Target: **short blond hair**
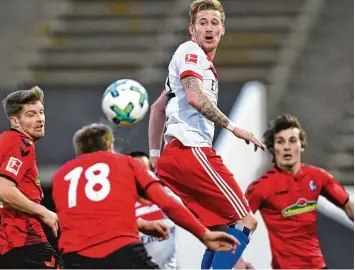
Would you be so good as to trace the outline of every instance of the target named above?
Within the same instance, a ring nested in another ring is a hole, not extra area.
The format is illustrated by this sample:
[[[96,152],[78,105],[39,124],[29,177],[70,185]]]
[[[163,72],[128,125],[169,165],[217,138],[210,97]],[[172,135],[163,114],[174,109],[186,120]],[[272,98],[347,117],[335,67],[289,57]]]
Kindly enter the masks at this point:
[[[42,90],[37,86],[35,86],[28,90],[19,90],[11,93],[6,96],[2,101],[3,107],[5,111],[8,118],[12,117],[13,116],[19,117],[22,111],[24,105],[30,104],[34,104],[39,101],[40,102],[44,105],[44,94]]]
[[[199,11],[206,10],[215,10],[220,12],[221,16],[221,20],[224,25],[225,21],[225,13],[222,4],[217,0],[194,0],[190,5],[189,13],[190,19],[190,23],[194,24],[196,20],[196,16]]]
[[[104,124],[100,123],[93,123],[95,124],[88,125],[83,127],[76,132],[73,137],[73,145],[75,150],[76,156],[86,153],[91,153],[99,151],[107,151],[111,145],[114,141],[114,137],[111,128]]]

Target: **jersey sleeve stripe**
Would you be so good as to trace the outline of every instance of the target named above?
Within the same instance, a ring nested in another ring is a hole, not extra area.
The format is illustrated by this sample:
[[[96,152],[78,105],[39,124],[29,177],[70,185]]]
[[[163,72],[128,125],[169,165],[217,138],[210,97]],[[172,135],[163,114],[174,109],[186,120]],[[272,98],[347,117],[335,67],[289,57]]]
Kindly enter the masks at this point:
[[[198,78],[201,80],[203,80],[203,79],[202,75],[194,71],[190,70],[187,70],[183,72],[180,75],[180,80],[181,80],[185,77],[190,76]]]
[[[7,175],[3,174],[0,174],[0,177],[6,178],[8,180],[16,184],[17,187],[18,183],[18,182],[11,177]]]

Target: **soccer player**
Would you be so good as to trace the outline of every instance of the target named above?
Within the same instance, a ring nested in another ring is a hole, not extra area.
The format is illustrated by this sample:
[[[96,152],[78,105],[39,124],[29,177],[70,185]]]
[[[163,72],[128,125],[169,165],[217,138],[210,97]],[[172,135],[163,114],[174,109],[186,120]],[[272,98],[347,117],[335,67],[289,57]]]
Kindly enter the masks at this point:
[[[162,222],[169,228],[170,234],[169,238],[161,241],[158,237],[153,237],[140,232],[139,235],[141,241],[145,247],[148,253],[159,266],[160,268],[165,269],[177,269],[176,248],[176,234],[175,236],[176,227],[174,223],[165,215],[159,207],[148,200],[144,198],[139,198],[136,204],[136,217],[144,220],[153,221],[157,221]],[[129,155],[141,161],[150,170],[150,165],[149,156],[147,153],[140,151],[136,151],[129,153]],[[166,189],[166,190],[171,196],[175,196],[170,190]]]
[[[57,212],[61,231],[61,236],[59,240],[59,248],[63,254],[64,261],[67,268],[109,268],[142,269],[158,268],[156,264],[151,261],[138,236],[135,208],[138,193],[155,203],[176,223],[190,231],[206,245],[215,250],[233,251],[238,243],[234,237],[221,232],[212,232],[205,228],[186,208],[166,194],[158,178],[139,161],[127,155],[122,155],[114,152],[112,131],[106,126],[102,124],[92,124],[77,131],[73,138],[74,146],[77,157],[67,162],[54,174],[52,182],[53,188],[53,198]]]
[[[191,3],[189,12],[190,18],[189,31],[192,39],[183,43],[176,50],[170,62],[164,91],[152,106],[149,124],[149,146],[152,165],[161,179],[206,226],[212,227],[217,230],[224,229],[236,236],[242,244],[237,248],[235,254],[227,253],[219,253],[214,256],[213,252],[206,250],[202,264],[202,268],[209,268],[212,262],[213,268],[232,268],[249,242],[251,232],[255,230],[257,222],[248,205],[236,180],[212,147],[215,124],[227,129],[233,133],[236,137],[253,144],[255,152],[259,147],[264,151],[264,146],[249,132],[235,126],[217,107],[218,88],[218,75],[213,61],[219,42],[225,31],[225,14],[221,3],[217,0],[196,0]],[[164,150],[160,157],[161,141],[165,123],[167,128],[164,134],[165,144]]]
[[[251,210],[255,213],[259,209],[268,231],[272,255],[272,267],[276,269],[320,269],[326,267],[317,235],[316,218],[317,201],[320,195],[324,196],[338,207],[342,208],[352,221],[354,217],[353,204],[345,190],[330,173],[315,166],[305,164],[301,162],[301,154],[306,149],[307,141],[305,132],[296,117],[288,115],[282,115],[270,122],[268,130],[263,135],[264,142],[273,157],[274,166],[261,177],[249,185],[245,195],[249,202]]]
[[[13,92],[5,97],[2,103],[7,116],[10,122],[11,129],[2,133],[0,137],[0,200],[2,204],[0,211],[0,268],[59,268],[63,266],[62,260],[48,242],[41,223],[48,225],[57,237],[58,224],[57,215],[40,204],[43,197],[38,170],[36,163],[35,143],[45,135],[44,94],[40,88],[34,86],[32,89]]]

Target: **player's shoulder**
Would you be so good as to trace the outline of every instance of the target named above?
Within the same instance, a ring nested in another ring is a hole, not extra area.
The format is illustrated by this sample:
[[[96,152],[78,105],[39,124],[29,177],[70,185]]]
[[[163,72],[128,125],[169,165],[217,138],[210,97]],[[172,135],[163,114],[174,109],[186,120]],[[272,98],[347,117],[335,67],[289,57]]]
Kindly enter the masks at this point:
[[[27,136],[20,132],[14,129],[10,129],[12,130],[7,130],[1,133],[0,136],[0,142],[3,143],[10,144],[8,143],[15,144],[20,143],[23,141],[24,141],[30,145],[32,145],[32,143],[30,139]]]
[[[259,177],[255,180],[249,184],[246,193],[247,195],[250,194],[256,190],[259,192],[257,193],[263,193],[268,192],[269,188],[273,186],[274,184],[274,180],[277,179],[277,171],[273,166],[272,168],[265,172]]]
[[[175,56],[180,57],[178,56],[184,55],[190,53],[202,55],[206,55],[205,54],[201,48],[197,43],[190,40],[180,44],[175,53]]]
[[[272,167],[266,171],[253,182],[257,182],[260,183],[263,185],[268,185],[272,184],[272,182],[278,178],[280,171],[274,166]]]
[[[23,154],[23,156],[27,156],[30,151],[34,146],[32,140],[22,133],[16,130],[12,129],[10,130],[4,131],[4,132],[0,134],[0,147],[2,152],[6,152],[12,150],[18,146],[20,150],[21,154]]]
[[[314,165],[306,164],[302,164],[303,168],[303,170],[306,172],[304,173],[316,175],[323,177],[329,177],[333,178],[333,177],[330,172],[320,167]]]

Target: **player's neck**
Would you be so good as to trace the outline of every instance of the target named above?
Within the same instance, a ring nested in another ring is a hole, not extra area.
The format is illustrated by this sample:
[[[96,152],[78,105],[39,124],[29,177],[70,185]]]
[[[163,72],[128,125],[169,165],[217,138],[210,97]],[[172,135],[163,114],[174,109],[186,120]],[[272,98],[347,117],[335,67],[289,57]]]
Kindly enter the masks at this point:
[[[26,132],[21,128],[19,128],[11,127],[11,129],[16,131],[24,135],[30,139],[30,140],[34,142],[37,140],[33,138]]]
[[[301,163],[299,162],[294,165],[292,166],[283,166],[279,164],[276,165],[283,171],[291,174],[297,174],[299,171],[301,167]]]
[[[205,53],[210,59],[210,62],[212,59],[212,62],[214,58],[216,53],[217,48],[216,48],[209,52],[208,53],[193,35],[191,38],[191,42],[192,41],[198,44]]]

